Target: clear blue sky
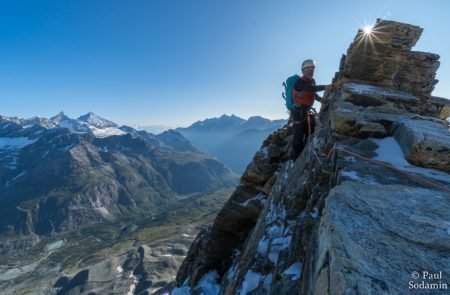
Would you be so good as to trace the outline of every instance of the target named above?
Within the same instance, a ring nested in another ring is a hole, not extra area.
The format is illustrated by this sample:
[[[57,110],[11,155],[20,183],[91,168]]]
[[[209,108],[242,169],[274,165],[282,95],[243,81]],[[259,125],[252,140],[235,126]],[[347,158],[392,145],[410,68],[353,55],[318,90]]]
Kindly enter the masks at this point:
[[[120,124],[163,124],[171,126],[187,125],[197,120],[231,113],[246,118],[252,115],[259,115],[270,118],[286,118],[286,114],[281,96],[283,80],[298,70],[302,59],[312,58],[317,61],[315,78],[319,84],[329,83],[338,67],[341,55],[346,52],[360,26],[382,18],[418,25],[425,29],[414,50],[431,52],[441,54],[441,65],[437,77],[440,81],[433,94],[450,98],[450,0],[394,1],[390,0],[356,1],[184,0],[106,0],[44,1],[0,0],[0,115],[25,117],[40,116],[50,117],[62,110],[73,118],[91,111]]]

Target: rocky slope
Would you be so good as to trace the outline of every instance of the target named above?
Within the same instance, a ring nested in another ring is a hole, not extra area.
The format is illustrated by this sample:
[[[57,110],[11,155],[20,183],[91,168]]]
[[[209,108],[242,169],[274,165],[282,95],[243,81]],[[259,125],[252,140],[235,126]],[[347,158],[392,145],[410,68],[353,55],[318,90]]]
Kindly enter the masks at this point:
[[[90,113],[76,120],[70,119],[61,114],[47,121],[45,125],[39,124],[30,125],[26,122],[16,122],[4,117],[0,121],[0,197],[1,210],[0,235],[24,234],[51,235],[76,229],[83,225],[108,221],[127,216],[134,209],[150,209],[169,204],[177,194],[186,194],[202,192],[210,192],[233,183],[233,175],[225,166],[214,159],[190,146],[188,142],[181,134],[174,132],[160,139],[145,132],[138,132],[129,128],[120,129],[113,123]],[[192,175],[201,175],[202,179],[192,179]],[[183,147],[177,142],[183,142]]]
[[[238,179],[229,169],[212,157],[196,149],[179,133],[171,132],[158,136],[128,127],[121,127],[92,113],[73,120],[61,113],[51,119],[39,118],[25,119],[0,117],[0,288],[8,294],[30,292],[34,286],[41,286],[33,294],[79,294],[82,290],[117,290],[117,294],[125,294],[134,281],[124,277],[134,273],[140,275],[134,284],[137,290],[144,290],[155,284],[170,281],[182,258],[181,251],[175,259],[154,255],[145,246],[154,245],[158,239],[174,239],[173,243],[186,247],[192,238],[181,237],[181,241],[175,242],[179,237],[173,231],[191,223],[202,224],[208,221],[192,221],[191,213],[203,215],[216,207],[210,203],[224,204],[220,191],[234,186]],[[124,270],[122,279],[116,287],[111,279],[120,274],[115,270],[107,270],[108,266],[120,266],[129,265],[127,261],[130,254],[138,263]],[[172,266],[172,274],[168,277],[169,271],[160,266],[166,263]],[[165,272],[159,278],[154,277],[156,271]],[[171,253],[166,243],[165,249]]]
[[[350,82],[326,94],[331,102],[321,110],[315,135],[297,160],[289,160],[292,127],[286,126],[274,132],[266,139],[243,175],[239,185],[216,217],[213,225],[199,234],[191,246],[176,279],[177,288],[172,290],[172,294],[336,294],[441,294],[448,292],[450,269],[450,135],[447,119],[450,104],[448,100],[431,96],[439,63],[437,54],[410,51],[422,32],[420,27],[385,20],[377,22],[370,35],[359,31],[341,63],[341,67],[335,78],[348,77]],[[426,273],[436,275],[430,278]]]

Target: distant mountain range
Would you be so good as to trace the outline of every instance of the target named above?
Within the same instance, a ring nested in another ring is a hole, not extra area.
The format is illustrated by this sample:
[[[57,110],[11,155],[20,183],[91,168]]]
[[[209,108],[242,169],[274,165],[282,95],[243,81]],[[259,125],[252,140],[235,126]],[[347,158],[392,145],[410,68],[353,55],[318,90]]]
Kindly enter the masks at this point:
[[[144,215],[152,210],[177,201],[176,196],[197,193],[211,192],[224,187],[229,187],[236,184],[237,177],[220,162],[196,148],[178,132],[171,130],[156,136],[150,133],[125,126],[120,127],[115,123],[91,113],[72,119],[61,113],[49,119],[36,117],[29,119],[0,116],[0,217],[0,236],[13,236],[19,234],[51,235],[58,233],[67,232],[85,225]]]
[[[0,116],[0,288],[9,294],[74,294],[94,292],[107,293],[114,289],[116,293],[128,294],[131,286],[136,286],[136,293],[158,286],[162,281],[167,282],[172,278],[187,251],[173,241],[187,243],[194,237],[177,228],[211,222],[215,213],[228,198],[238,179],[226,166],[205,152],[205,148],[193,143],[176,130],[169,130],[157,135],[128,126],[120,126],[93,113],[89,113],[76,119],[70,118],[62,112],[50,119],[37,117],[28,119]],[[239,158],[249,143],[248,154],[253,154],[260,142],[248,140],[258,136],[267,137],[263,130],[272,128],[270,121],[257,117],[245,120],[232,116],[196,122],[189,130],[221,143]],[[235,140],[235,146],[226,145]],[[251,158],[240,161],[249,162]]]
[[[153,134],[159,134],[170,129],[172,129],[172,127],[164,125],[133,125],[132,127],[137,130],[143,130]]]
[[[228,116],[223,114],[221,117],[208,119],[196,122],[187,128],[179,128],[175,129],[196,146],[212,155],[232,169],[235,173],[242,173],[251,160],[254,153],[258,150],[261,143],[270,133],[286,124],[287,120],[271,120],[258,116],[251,117],[247,120],[241,118],[234,115]]]

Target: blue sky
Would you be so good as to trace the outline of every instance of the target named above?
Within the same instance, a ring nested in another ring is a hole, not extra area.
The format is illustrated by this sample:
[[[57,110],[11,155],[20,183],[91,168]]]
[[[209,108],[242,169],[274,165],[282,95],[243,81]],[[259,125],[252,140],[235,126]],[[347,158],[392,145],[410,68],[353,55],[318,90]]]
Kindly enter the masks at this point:
[[[122,0],[30,1],[0,0],[0,114],[28,118],[36,115],[50,117],[62,110],[71,117],[77,117],[90,111],[121,124],[185,126],[197,120],[229,113],[245,118],[255,114],[274,119],[287,117],[281,97],[281,83],[287,77],[298,72],[302,60],[313,57],[317,62],[315,77],[319,84],[328,84],[337,70],[341,55],[346,52],[359,27],[381,18],[414,24],[425,29],[414,50],[438,53],[441,57],[441,66],[436,76],[441,82],[435,87],[434,95],[450,98],[450,16],[450,1],[443,0],[425,1],[335,1],[203,0]]]

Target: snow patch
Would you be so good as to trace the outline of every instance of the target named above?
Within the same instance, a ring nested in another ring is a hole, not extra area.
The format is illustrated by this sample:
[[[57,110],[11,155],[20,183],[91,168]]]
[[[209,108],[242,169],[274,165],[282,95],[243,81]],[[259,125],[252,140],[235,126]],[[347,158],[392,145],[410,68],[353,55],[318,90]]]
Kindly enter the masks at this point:
[[[380,97],[385,99],[390,98],[394,100],[411,101],[419,101],[416,97],[410,94],[380,87],[363,84],[349,83],[345,83],[343,89],[352,93],[374,97]]]
[[[351,156],[348,156],[344,157],[344,160],[350,162],[356,162],[356,161],[355,157]]]
[[[268,249],[268,245],[270,240],[263,236],[263,237],[258,243],[257,249],[257,253],[263,256],[267,253]]]
[[[292,276],[291,279],[292,280],[298,280],[300,277],[301,276],[302,264],[301,262],[297,262],[293,264],[282,273],[287,276]]]
[[[340,172],[340,175],[343,177],[349,178],[349,179],[353,180],[366,184],[377,184],[377,183],[374,178],[360,177],[357,171],[347,171],[345,170]]]
[[[258,195],[245,201],[246,202],[241,203],[235,202],[238,204],[243,207],[247,207],[250,202],[254,200],[260,201],[263,205],[266,201],[266,196],[263,194],[258,194]]]
[[[266,276],[263,281],[263,289],[267,292],[266,294],[270,293],[269,292],[272,281],[273,276],[274,275],[270,274]]]
[[[64,244],[64,240],[59,240],[50,244],[46,245],[46,249],[49,251],[53,251],[63,246]]]
[[[187,284],[187,279],[184,283],[182,287],[176,288],[172,290],[171,295],[189,295],[193,293],[195,294],[216,295],[220,292],[220,286],[218,282],[219,276],[216,270],[214,270],[209,272],[202,277],[197,285],[193,289],[191,293],[191,289]]]
[[[216,270],[209,272],[203,276],[203,277],[199,282],[197,288],[196,286],[196,290],[200,289],[201,293],[199,294],[203,294],[214,295],[218,294],[220,290],[220,286],[218,282],[219,276]]]
[[[97,207],[93,209],[97,210],[103,217],[108,218],[112,217],[111,213],[106,209],[108,208],[102,207]]]
[[[269,260],[273,263],[276,264],[278,261],[279,253],[283,250],[287,249],[289,246],[291,242],[291,236],[286,236],[288,237],[282,237],[274,239],[273,239],[271,244],[270,245],[270,252],[268,256]]]
[[[272,239],[278,237],[282,236],[284,229],[284,225],[280,224],[275,224],[266,229],[266,230],[268,237]]]
[[[130,272],[129,279],[131,279],[132,283],[129,288],[129,292],[128,290],[127,295],[133,295],[134,293],[134,291],[138,282],[138,280],[136,276],[134,276],[132,272]]]
[[[286,212],[285,207],[281,203],[276,206],[275,205],[273,202],[271,202],[269,210],[265,218],[266,224],[269,224],[273,222],[278,219],[280,219],[284,220],[286,217]]]
[[[314,207],[312,212],[310,214],[312,218],[316,219],[318,216],[318,208],[316,207]]]
[[[370,138],[370,140],[374,142],[379,146],[375,152],[377,153],[377,156],[373,158],[375,160],[385,162],[395,167],[395,168],[409,172],[449,183],[450,185],[450,175],[442,171],[430,168],[425,168],[419,167],[412,165],[405,160],[403,152],[394,137],[387,137],[382,139]]]
[[[260,273],[253,272],[252,270],[248,270],[245,276],[243,281],[241,290],[240,290],[239,294],[244,295],[256,289],[259,285],[262,277]]]
[[[228,270],[226,274],[226,277],[227,281],[231,281],[234,277],[236,273],[237,269],[237,264],[234,264],[233,262],[233,264]]]
[[[123,131],[118,128],[112,127],[108,127],[103,129],[97,128],[93,126],[89,126],[90,129],[94,135],[98,138],[103,138],[111,136],[119,136],[127,134],[127,133]]]

